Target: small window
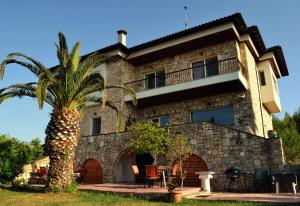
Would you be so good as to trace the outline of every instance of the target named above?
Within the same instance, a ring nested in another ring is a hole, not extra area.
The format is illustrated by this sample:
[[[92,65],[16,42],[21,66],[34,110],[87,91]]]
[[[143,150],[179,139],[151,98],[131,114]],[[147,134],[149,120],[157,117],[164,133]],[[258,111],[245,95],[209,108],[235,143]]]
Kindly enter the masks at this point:
[[[259,78],[260,84],[261,86],[265,86],[266,84],[265,76],[264,71],[259,71]]]
[[[160,117],[160,126],[167,126],[169,123],[169,116],[162,116],[164,117]]]
[[[219,124],[230,126],[230,125],[234,125],[234,110],[233,106],[229,106],[227,107],[219,108],[207,110],[192,112],[191,114],[191,118],[192,122],[205,121],[207,121]]]
[[[101,118],[93,118],[92,133],[92,135],[96,135],[100,134],[101,130]]]
[[[163,116],[161,117],[157,117],[159,118],[152,119],[152,122],[159,124],[157,125],[164,127],[162,126],[167,126],[169,124],[170,120],[169,116]]]
[[[151,89],[160,87],[165,86],[165,72],[166,71],[162,70],[155,73],[152,73],[145,75],[145,88],[147,89]]]

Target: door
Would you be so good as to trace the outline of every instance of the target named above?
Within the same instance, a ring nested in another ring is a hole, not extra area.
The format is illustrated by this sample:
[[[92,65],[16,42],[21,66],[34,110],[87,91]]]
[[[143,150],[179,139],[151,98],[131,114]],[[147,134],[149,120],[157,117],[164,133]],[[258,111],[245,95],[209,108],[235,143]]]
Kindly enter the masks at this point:
[[[145,165],[152,165],[154,161],[153,156],[152,158],[151,154],[146,153],[144,154],[136,154],[136,164],[139,170],[139,174],[136,178],[136,182],[144,182],[145,176],[146,176]]]
[[[83,181],[84,184],[96,184],[103,183],[103,172],[102,168],[100,164],[97,160],[93,159],[89,159],[85,161],[83,167],[84,172]]]

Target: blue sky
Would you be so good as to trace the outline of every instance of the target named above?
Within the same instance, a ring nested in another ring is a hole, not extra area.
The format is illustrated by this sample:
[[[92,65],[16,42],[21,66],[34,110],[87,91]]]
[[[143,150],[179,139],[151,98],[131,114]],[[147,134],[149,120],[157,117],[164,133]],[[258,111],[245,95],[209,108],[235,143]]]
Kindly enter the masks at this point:
[[[46,1],[34,0],[20,1],[2,0],[0,16],[1,33],[0,38],[0,61],[10,52],[23,52],[41,61],[49,67],[57,63],[54,44],[57,40],[57,33],[60,31],[64,32],[68,39],[70,45],[80,40],[83,54],[106,46],[116,42],[116,31],[120,28],[124,28],[128,31],[127,40],[128,47],[184,29],[184,6],[188,5],[188,26],[194,26],[237,12],[241,12],[248,26],[253,25],[258,25],[267,47],[280,44],[283,48],[290,74],[291,75],[279,80],[280,94],[283,111],[293,113],[300,104],[299,64],[300,32],[300,1],[294,0],[277,1],[273,0],[206,0],[127,0],[111,0],[107,1],[91,0],[82,1],[70,0],[51,0]],[[21,100],[15,99],[7,101],[0,106],[0,133],[8,134],[21,140],[28,141],[35,137],[44,138],[44,130],[49,120],[51,109],[48,105],[43,110],[39,110],[36,102],[28,97]],[[10,66],[7,70],[4,80],[0,81],[0,88],[16,82],[31,82],[35,77],[25,70],[15,66]]]

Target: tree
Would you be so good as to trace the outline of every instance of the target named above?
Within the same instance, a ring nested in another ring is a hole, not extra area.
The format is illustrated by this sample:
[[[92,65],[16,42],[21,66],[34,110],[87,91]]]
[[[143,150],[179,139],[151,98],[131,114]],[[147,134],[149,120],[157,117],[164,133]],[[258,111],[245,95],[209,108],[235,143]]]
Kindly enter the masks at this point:
[[[294,162],[298,159],[300,158],[300,136],[299,129],[297,126],[297,116],[300,114],[296,112],[292,117],[290,114],[286,113],[284,118],[280,119],[276,117],[273,118],[273,125],[278,134],[278,136],[282,139],[283,145],[287,160],[290,162]]]
[[[18,174],[23,165],[31,161],[43,156],[43,149],[40,140],[37,138],[28,143],[19,141],[17,139],[10,137],[6,135],[0,135],[0,180],[5,182],[10,181]]]
[[[175,165],[177,165],[177,169],[179,170],[179,174],[181,182],[181,188],[183,187],[184,179],[186,178],[188,166],[185,162],[189,157],[192,153],[192,151],[187,140],[181,135],[176,135],[172,140],[168,148],[168,151],[167,156],[171,159],[176,159]]]
[[[148,123],[138,123],[134,125],[132,125],[129,129],[129,131],[136,135],[138,137],[135,139],[131,139],[129,144],[129,148],[130,148],[137,153],[150,153],[154,158],[154,164],[158,163],[157,162],[157,156],[164,155],[166,152],[169,142],[170,142],[170,138],[166,127],[159,127],[159,125],[155,123],[151,122],[146,122]]]
[[[73,175],[73,161],[76,147],[80,137],[80,113],[87,102],[102,103],[102,106],[108,106],[115,110],[119,116],[119,106],[112,102],[106,99],[106,89],[117,88],[125,91],[132,96],[135,104],[135,95],[131,90],[121,85],[106,85],[103,78],[100,73],[93,73],[93,69],[97,66],[108,61],[116,61],[113,57],[104,56],[95,52],[81,59],[80,52],[80,42],[75,44],[71,51],[68,50],[67,42],[63,33],[58,33],[60,43],[56,44],[57,50],[57,57],[60,64],[53,69],[49,69],[40,62],[22,53],[10,53],[0,66],[0,78],[3,78],[5,68],[9,64],[17,64],[29,70],[37,77],[37,81],[24,84],[16,84],[0,90],[0,103],[9,98],[16,97],[29,97],[36,98],[40,109],[42,109],[45,102],[51,105],[53,108],[50,121],[46,129],[45,150],[50,159],[50,165],[48,175],[47,190],[53,190],[60,191],[72,183]],[[96,94],[103,91],[103,98]]]

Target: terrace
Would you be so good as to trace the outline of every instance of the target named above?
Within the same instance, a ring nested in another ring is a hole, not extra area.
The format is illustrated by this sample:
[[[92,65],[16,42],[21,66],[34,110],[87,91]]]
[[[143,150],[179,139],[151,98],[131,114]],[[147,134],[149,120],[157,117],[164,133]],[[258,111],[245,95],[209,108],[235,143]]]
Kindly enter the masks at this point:
[[[168,102],[174,100],[187,99],[192,98],[196,94],[202,96],[242,90],[248,90],[248,85],[245,76],[245,69],[238,59],[237,57],[227,59],[218,61],[217,58],[210,59],[193,63],[191,68],[182,69],[166,73],[165,70],[146,75],[145,78],[131,82],[126,83],[125,85],[135,91],[139,102],[139,106],[150,106],[151,102],[160,103]],[[126,95],[124,100],[127,102],[131,101],[130,96]]]

